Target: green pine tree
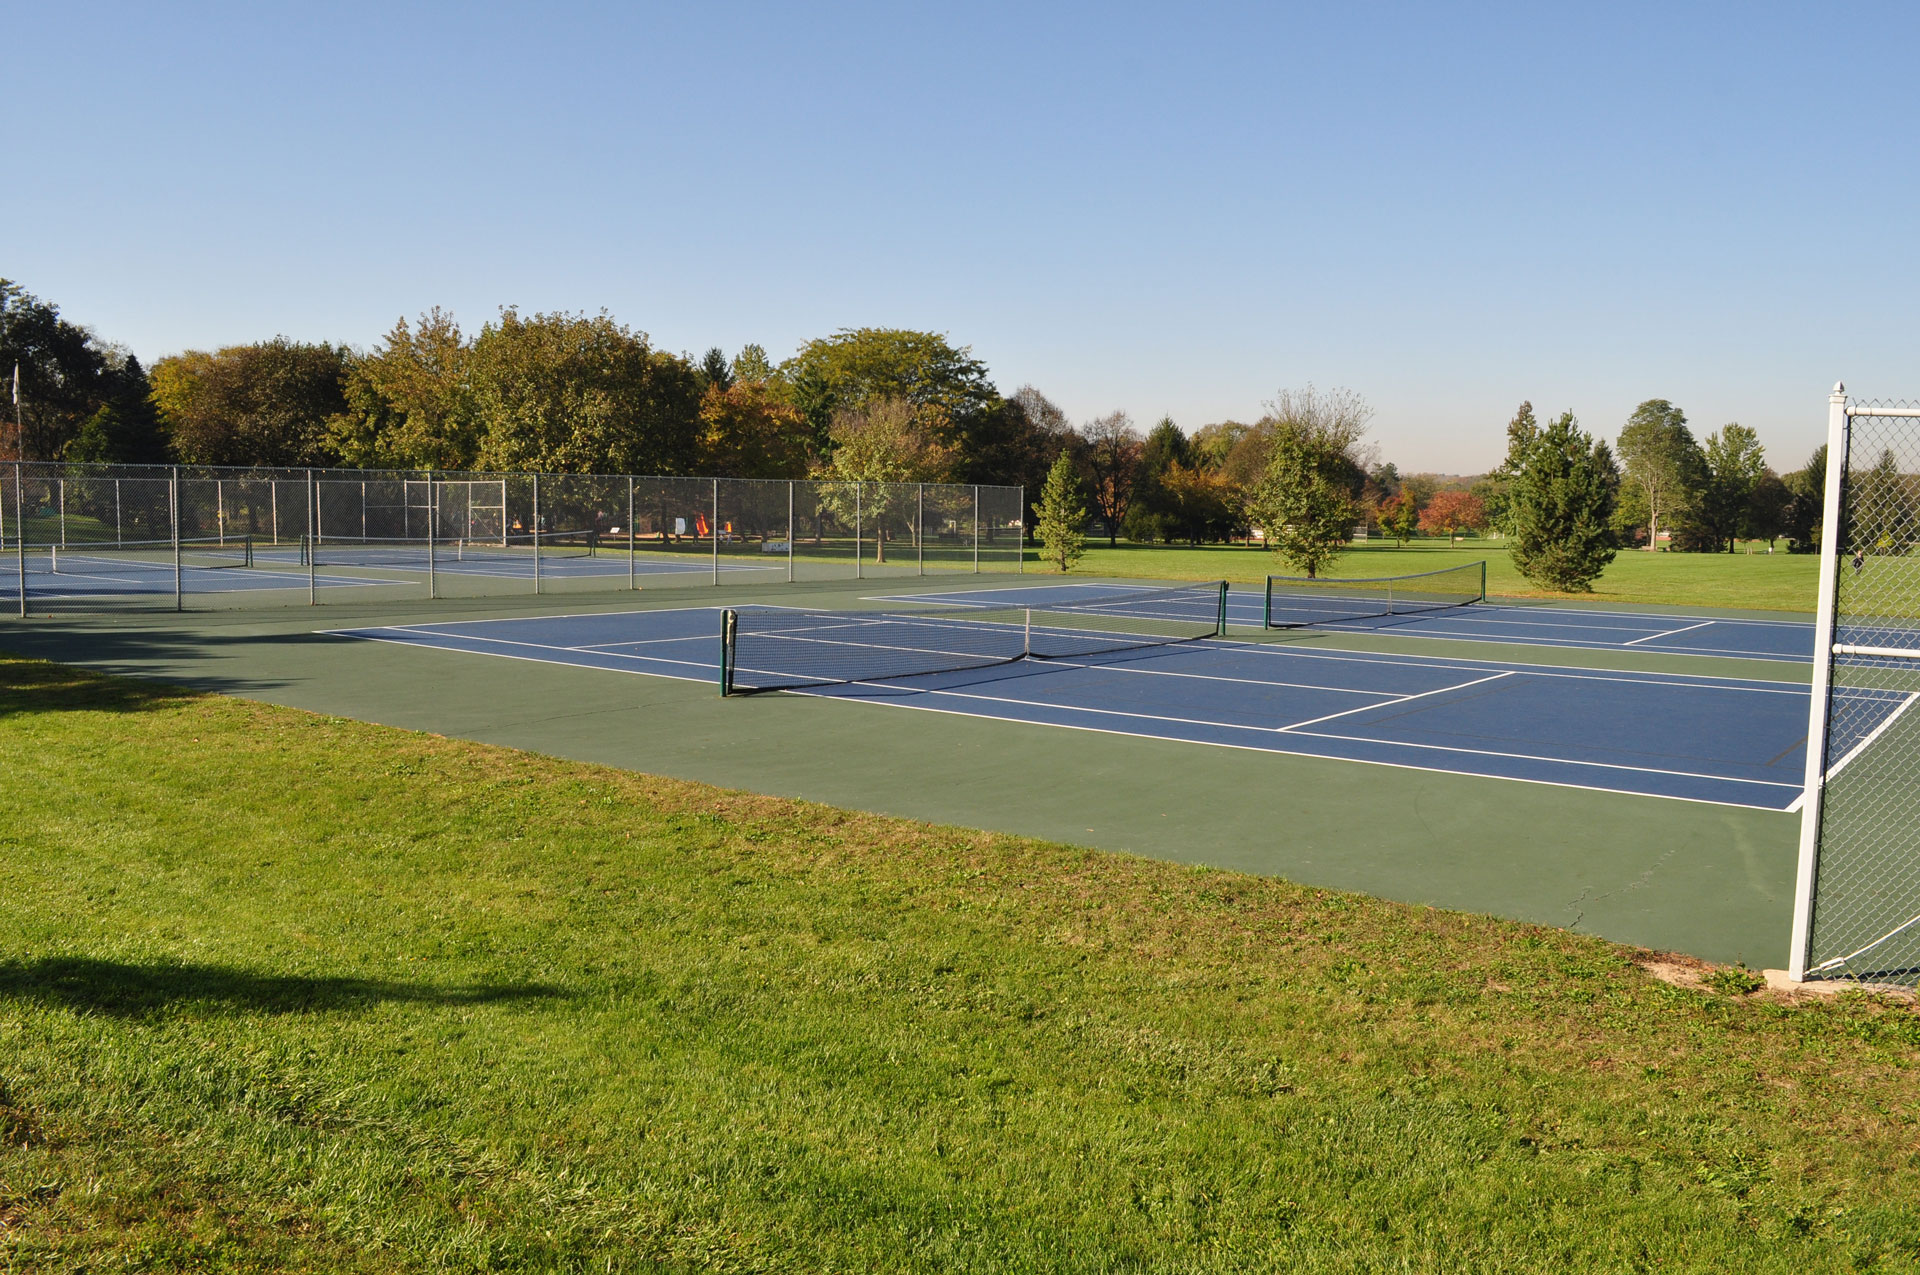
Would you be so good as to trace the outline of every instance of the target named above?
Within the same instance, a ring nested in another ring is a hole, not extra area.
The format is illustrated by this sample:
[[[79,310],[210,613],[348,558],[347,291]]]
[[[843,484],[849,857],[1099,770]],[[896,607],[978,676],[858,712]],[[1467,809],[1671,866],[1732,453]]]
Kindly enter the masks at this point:
[[[1591,592],[1592,582],[1615,557],[1616,543],[1610,524],[1621,476],[1607,444],[1580,430],[1572,413],[1568,411],[1539,432],[1521,456],[1512,480],[1510,514],[1512,562],[1532,582],[1563,592]]]
[[[1038,507],[1036,530],[1044,561],[1051,563],[1063,574],[1084,554],[1086,512],[1079,481],[1069,456],[1063,451],[1049,470]]]

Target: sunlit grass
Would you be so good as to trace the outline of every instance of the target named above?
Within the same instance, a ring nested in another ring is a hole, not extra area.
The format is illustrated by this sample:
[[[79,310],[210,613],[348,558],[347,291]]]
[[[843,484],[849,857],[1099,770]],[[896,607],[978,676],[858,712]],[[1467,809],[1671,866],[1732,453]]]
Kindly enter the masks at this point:
[[[0,664],[0,1242],[14,1269],[1059,1270],[1892,1271],[1920,1261],[1920,1169],[1914,1158],[1920,1015],[1858,998],[1799,1006],[1738,994],[1744,975],[1691,991],[1650,979],[1625,950],[1560,932],[1059,846],[748,796],[234,700],[175,695],[32,662]]]
[[[1769,556],[1762,541],[1733,554],[1691,554],[1622,549],[1587,595],[1575,595],[1592,601],[1812,611],[1818,572],[1817,556],[1786,554],[1783,540]],[[1125,542],[1111,549],[1102,539],[1090,538],[1086,555],[1075,569],[1075,574],[1170,579],[1227,579],[1251,584],[1270,574],[1295,574],[1262,546],[1216,546],[1141,545]],[[1513,597],[1566,597],[1531,584],[1515,569],[1501,540],[1462,540],[1454,546],[1437,540],[1415,541],[1404,549],[1390,541],[1355,543],[1326,570],[1328,575],[1373,577],[1430,570],[1463,562],[1486,561],[1489,594]],[[1025,570],[1045,570],[1031,551]]]

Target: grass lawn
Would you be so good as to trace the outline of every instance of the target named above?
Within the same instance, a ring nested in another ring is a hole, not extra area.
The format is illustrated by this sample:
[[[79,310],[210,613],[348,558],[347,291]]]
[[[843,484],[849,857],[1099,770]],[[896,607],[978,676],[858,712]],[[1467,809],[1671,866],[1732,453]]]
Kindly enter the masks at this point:
[[[1584,597],[1599,603],[1624,602],[1665,605],[1773,609],[1807,612],[1813,610],[1818,573],[1818,555],[1788,555],[1783,543],[1769,556],[1762,541],[1737,554],[1691,554],[1621,550],[1588,595],[1555,594],[1531,584],[1514,569],[1501,540],[1463,540],[1450,548],[1444,541],[1416,540],[1404,549],[1389,541],[1358,542],[1336,560],[1327,574],[1366,577],[1411,573],[1479,560],[1488,562],[1488,593],[1512,597]],[[1168,579],[1223,579],[1255,583],[1269,574],[1293,574],[1270,552],[1259,546],[1209,546],[1147,545],[1124,541],[1114,549],[1090,535],[1087,554],[1075,568],[1075,574]],[[1045,570],[1034,551],[1028,551],[1027,570]]]
[[[720,791],[230,699],[176,694],[34,662],[0,659],[0,1249],[17,1270],[152,1270],[1784,1271],[1913,1270],[1920,1261],[1920,1013],[1853,995],[1817,1004],[1749,994],[1738,970],[1691,989],[1654,979],[1629,951],[1564,933],[1165,864]]]

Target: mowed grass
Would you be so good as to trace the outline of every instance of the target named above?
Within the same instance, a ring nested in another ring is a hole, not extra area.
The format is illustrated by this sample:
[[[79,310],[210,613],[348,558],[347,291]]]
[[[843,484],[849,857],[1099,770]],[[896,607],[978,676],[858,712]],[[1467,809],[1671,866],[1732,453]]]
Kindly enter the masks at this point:
[[[1787,555],[1783,540],[1770,556],[1763,541],[1737,554],[1699,554],[1621,550],[1588,594],[1568,595],[1545,590],[1526,580],[1514,567],[1502,540],[1463,540],[1450,547],[1444,540],[1417,540],[1403,548],[1390,541],[1354,543],[1323,574],[1339,576],[1373,577],[1426,571],[1462,563],[1486,561],[1488,593],[1506,597],[1579,598],[1598,603],[1621,602],[1663,605],[1771,609],[1806,612],[1814,609],[1818,572],[1818,555]],[[1103,539],[1089,537],[1087,552],[1073,574],[1158,579],[1207,579],[1258,582],[1269,574],[1297,574],[1262,546],[1147,545],[1124,541],[1110,548]],[[1047,570],[1030,549],[1026,570]]]
[[[14,1270],[1427,1271],[1893,1271],[1920,1265],[1920,1014],[1859,995],[1800,1005],[1753,994],[1737,972],[1702,990],[1656,981],[1626,949],[1556,931],[1047,844],[753,797],[224,698],[187,696],[35,662],[0,660],[0,1245]]]

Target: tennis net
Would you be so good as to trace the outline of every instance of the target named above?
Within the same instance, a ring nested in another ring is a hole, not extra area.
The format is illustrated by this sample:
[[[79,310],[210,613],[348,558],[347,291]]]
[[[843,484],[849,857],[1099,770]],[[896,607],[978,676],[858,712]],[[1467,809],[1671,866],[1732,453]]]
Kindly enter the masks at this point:
[[[1224,633],[1226,586],[1224,581],[1039,605],[942,607],[910,611],[727,610],[722,615],[722,694],[884,680],[984,668],[1025,659],[1068,659],[1215,637]]]
[[[596,556],[601,534],[593,530],[539,533],[537,541],[532,533],[514,533],[482,539],[446,539],[331,536],[302,538],[300,565],[383,567],[424,569],[432,558],[448,563],[530,563],[537,552],[540,557],[557,559]]]
[[[1481,561],[1416,574],[1368,579],[1314,578],[1270,576],[1266,580],[1264,619],[1266,628],[1290,628],[1409,614],[1469,605],[1485,600],[1485,562]]]
[[[176,564],[176,544],[170,540],[82,542],[49,547],[49,571],[54,574],[74,576],[109,576],[131,572],[171,572]],[[252,537],[242,536],[183,538],[178,543],[177,563],[181,568],[199,570],[254,566]]]

